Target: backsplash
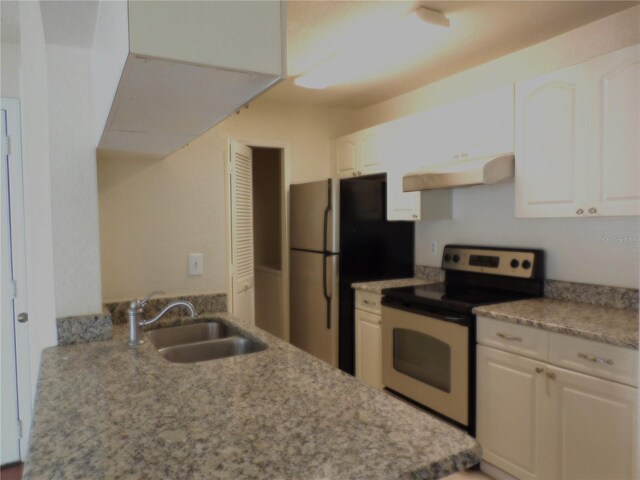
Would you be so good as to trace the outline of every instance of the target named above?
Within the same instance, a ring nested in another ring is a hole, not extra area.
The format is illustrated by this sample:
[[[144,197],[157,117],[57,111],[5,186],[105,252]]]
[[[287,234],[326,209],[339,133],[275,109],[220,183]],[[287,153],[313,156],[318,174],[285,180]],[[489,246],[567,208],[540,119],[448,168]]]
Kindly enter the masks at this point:
[[[56,320],[58,345],[66,345],[98,341],[108,340],[112,338],[112,317],[108,310],[104,309],[102,313],[58,318]]]
[[[545,297],[590,304],[607,307],[625,309],[633,309],[637,310],[639,306],[639,293],[638,289],[562,281],[554,280],[545,280]],[[421,265],[416,265],[414,269],[416,278],[427,280],[433,280],[444,281],[444,270],[438,267],[433,267]]]
[[[557,299],[568,300],[602,306],[623,309],[638,309],[639,293],[637,289],[589,284],[552,280],[545,280],[545,297]]]
[[[146,303],[144,316],[147,318],[154,317],[169,303],[176,300],[185,300],[191,302],[195,308],[198,314],[223,312],[227,312],[227,297],[226,293],[215,293],[213,294],[189,295],[185,296],[173,297],[152,298]],[[127,311],[132,300],[128,301],[106,303],[105,306],[111,314],[114,324],[128,323]],[[185,315],[185,310],[178,308],[174,312],[170,312],[167,316],[178,316]]]

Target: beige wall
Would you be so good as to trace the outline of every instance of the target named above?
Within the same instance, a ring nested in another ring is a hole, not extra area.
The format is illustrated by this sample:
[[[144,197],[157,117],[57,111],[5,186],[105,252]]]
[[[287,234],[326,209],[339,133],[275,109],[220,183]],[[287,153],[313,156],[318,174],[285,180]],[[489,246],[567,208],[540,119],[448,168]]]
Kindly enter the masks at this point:
[[[281,151],[277,149],[269,149],[253,148],[253,216],[254,238],[254,265],[281,266],[281,168]]]
[[[344,110],[270,103],[259,100],[207,132],[183,149],[162,160],[105,152],[98,156],[98,169],[103,295],[103,301],[127,299],[143,295],[153,290],[164,290],[169,296],[226,291],[224,165],[227,138],[233,138],[254,145],[281,143],[289,146],[291,159],[290,176],[292,183],[306,182],[329,177],[332,139],[354,129],[354,113]],[[188,276],[188,253],[203,253],[204,275],[197,277]]]
[[[516,219],[514,211],[515,197],[513,184],[486,186],[453,190],[454,219],[448,220],[418,222],[416,226],[416,264],[440,266],[442,248],[447,243],[461,243],[491,245],[506,245],[543,248],[546,252],[547,277],[552,279],[638,288],[640,258],[638,246],[640,225],[638,217],[620,217],[573,219]],[[593,57],[640,42],[640,6],[636,6],[573,31],[474,68],[393,99],[359,111],[358,129],[385,122],[504,85],[581,62]],[[430,243],[435,240],[438,246],[436,255],[430,253]]]

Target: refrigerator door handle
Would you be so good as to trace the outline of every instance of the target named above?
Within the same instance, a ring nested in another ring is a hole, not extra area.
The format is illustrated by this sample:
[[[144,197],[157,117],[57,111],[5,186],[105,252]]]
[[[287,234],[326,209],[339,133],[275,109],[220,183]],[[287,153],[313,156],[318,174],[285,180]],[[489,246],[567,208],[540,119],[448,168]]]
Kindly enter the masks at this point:
[[[325,298],[327,306],[327,329],[331,329],[331,296],[327,287],[327,260],[332,258],[325,252],[323,255],[323,265],[322,269],[323,273],[323,280],[322,278],[323,286],[323,294]]]

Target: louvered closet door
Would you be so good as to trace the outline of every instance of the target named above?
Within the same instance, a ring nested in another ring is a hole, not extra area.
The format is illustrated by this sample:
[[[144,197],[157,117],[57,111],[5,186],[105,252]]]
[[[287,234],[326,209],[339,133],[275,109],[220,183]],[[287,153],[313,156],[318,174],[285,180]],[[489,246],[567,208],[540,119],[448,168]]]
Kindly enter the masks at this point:
[[[232,265],[232,313],[242,319],[254,323],[254,256],[253,231],[252,150],[245,145],[231,141],[230,148],[231,197]]]

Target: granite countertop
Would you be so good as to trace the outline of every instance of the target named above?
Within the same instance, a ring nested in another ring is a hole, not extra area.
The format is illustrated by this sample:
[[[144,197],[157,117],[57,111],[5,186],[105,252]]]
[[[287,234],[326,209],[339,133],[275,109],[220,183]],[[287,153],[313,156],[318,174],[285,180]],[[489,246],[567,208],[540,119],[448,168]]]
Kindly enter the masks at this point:
[[[380,294],[383,289],[418,285],[422,285],[434,283],[440,283],[436,280],[427,280],[415,278],[405,278],[403,279],[397,279],[363,282],[353,283],[352,288],[364,291]]]
[[[169,363],[148,342],[134,350],[126,345],[126,325],[114,325],[113,340],[47,348],[43,353],[25,479],[161,479],[251,479],[436,479],[479,463],[480,447],[472,437],[438,419],[373,388],[261,330],[220,313],[195,319],[219,318],[269,346],[265,351],[224,359],[188,364]]]
[[[538,298],[478,307],[473,310],[475,314],[510,322],[535,327],[633,349],[638,349],[638,331],[639,323],[637,310],[619,309],[569,301],[545,298]]]

